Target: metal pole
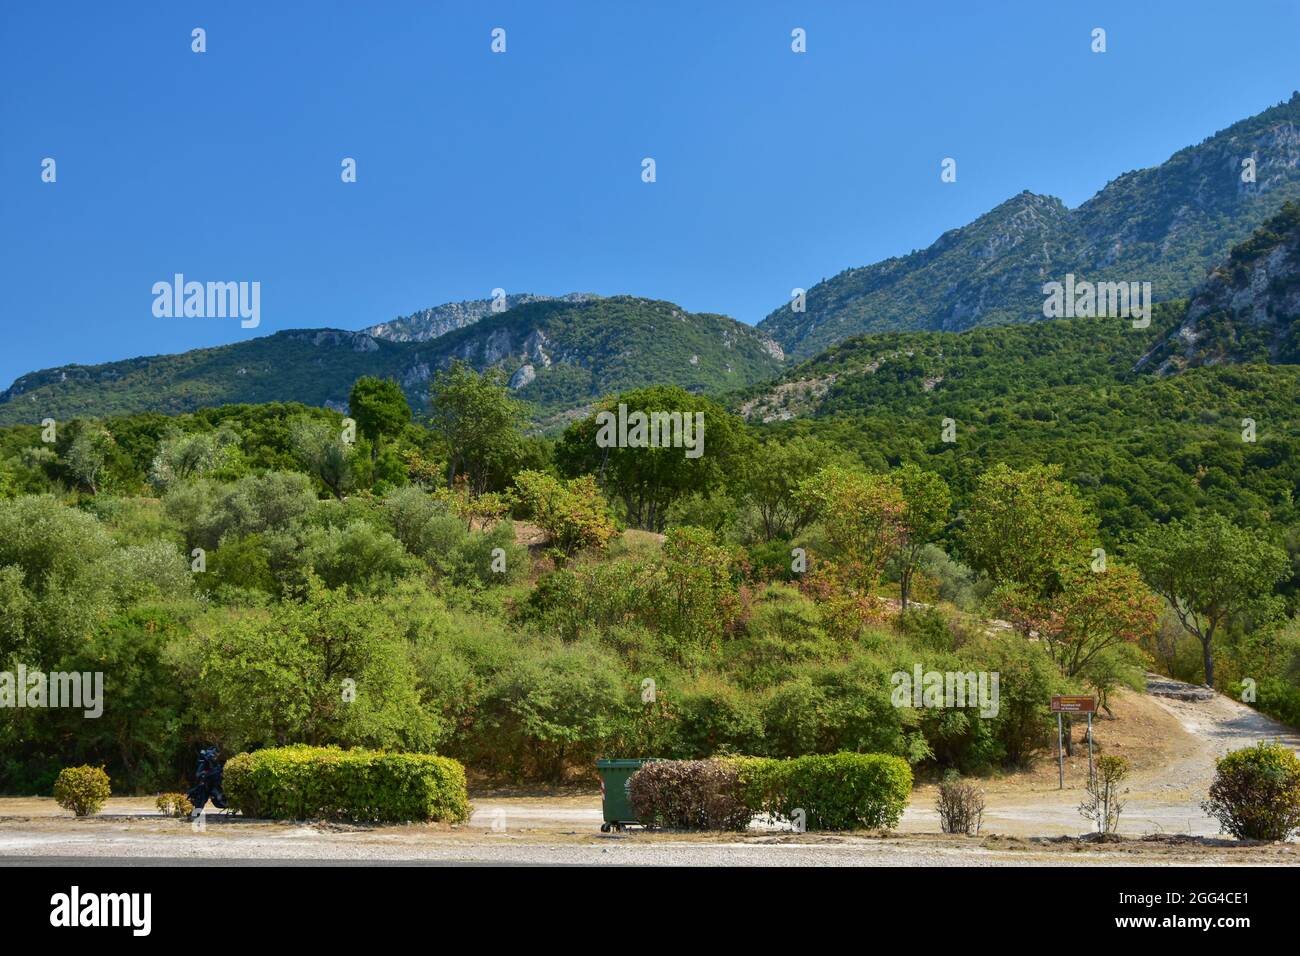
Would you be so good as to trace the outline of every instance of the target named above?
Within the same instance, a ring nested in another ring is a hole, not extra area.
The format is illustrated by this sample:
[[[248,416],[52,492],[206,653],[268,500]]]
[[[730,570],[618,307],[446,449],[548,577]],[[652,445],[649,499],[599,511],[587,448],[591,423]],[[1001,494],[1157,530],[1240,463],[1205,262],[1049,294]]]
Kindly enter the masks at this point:
[[[1089,765],[1089,778],[1090,784],[1093,780],[1093,751],[1092,728],[1092,712],[1088,711],[1088,743]]]
[[[1058,750],[1059,780],[1058,789],[1063,789],[1063,731],[1062,727],[1063,723],[1062,717],[1062,713],[1058,712]]]

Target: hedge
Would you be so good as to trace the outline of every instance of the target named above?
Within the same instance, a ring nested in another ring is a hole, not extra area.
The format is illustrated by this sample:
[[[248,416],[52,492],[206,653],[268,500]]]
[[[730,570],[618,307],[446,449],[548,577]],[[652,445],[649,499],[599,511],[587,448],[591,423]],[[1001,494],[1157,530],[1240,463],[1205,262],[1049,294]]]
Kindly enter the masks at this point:
[[[225,762],[223,782],[229,806],[249,816],[276,819],[339,819],[364,822],[434,821],[461,822],[469,818],[470,811],[463,765],[453,759],[426,754],[386,752],[297,745],[242,753]]]
[[[738,760],[740,779],[747,803],[756,810],[783,820],[795,820],[800,810],[807,830],[889,829],[897,825],[912,789],[913,779],[910,765],[901,757],[879,754],[838,753],[830,755],[811,755],[785,760],[742,758]]]
[[[654,761],[643,766],[629,780],[629,793],[635,813],[644,824],[688,829],[745,829],[754,815],[765,814],[790,823],[801,818],[807,830],[889,829],[897,825],[911,791],[913,780],[910,765],[899,756],[849,753],[814,755],[786,760],[746,757],[693,761]]]
[[[643,765],[628,781],[628,795],[636,818],[645,825],[684,829],[725,830],[744,831],[755,814],[744,801],[736,762],[724,759],[683,761],[655,761]]]

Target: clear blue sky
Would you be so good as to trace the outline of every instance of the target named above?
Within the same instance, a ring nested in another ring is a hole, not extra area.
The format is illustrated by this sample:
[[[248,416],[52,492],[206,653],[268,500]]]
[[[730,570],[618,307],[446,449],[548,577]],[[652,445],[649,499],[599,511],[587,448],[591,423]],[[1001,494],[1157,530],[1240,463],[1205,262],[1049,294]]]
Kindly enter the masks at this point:
[[[507,291],[631,293],[756,322],[790,294],[844,269],[922,247],[1023,189],[1057,195],[1073,207],[1121,172],[1159,163],[1176,150],[1285,98],[1300,85],[1300,3],[1157,0],[1114,2],[723,2],[115,3],[5,3],[0,8],[0,276],[4,290],[0,386],[35,368],[184,350],[300,326],[360,327],[439,303]],[[244,331],[234,319],[154,319],[150,286],[179,272],[196,279],[261,281],[262,326]],[[357,158],[359,183],[340,183],[342,157]],[[208,53],[191,53],[190,29],[207,28]],[[958,159],[958,183],[940,183],[939,162]],[[1108,53],[1090,53],[1090,30],[1108,30]],[[490,53],[490,30],[507,29],[507,54]],[[791,28],[807,29],[808,53],[790,52]],[[58,183],[40,183],[40,161],[57,159]],[[657,159],[658,183],[641,183],[640,160]]]

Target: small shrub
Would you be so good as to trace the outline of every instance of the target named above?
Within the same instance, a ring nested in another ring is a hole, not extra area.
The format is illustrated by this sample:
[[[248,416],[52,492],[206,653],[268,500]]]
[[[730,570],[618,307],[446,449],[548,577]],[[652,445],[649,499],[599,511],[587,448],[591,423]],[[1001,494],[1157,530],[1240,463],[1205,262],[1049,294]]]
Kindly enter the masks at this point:
[[[629,797],[638,820],[645,825],[685,829],[744,831],[754,814],[744,802],[737,765],[734,761],[710,759],[686,761],[656,761],[643,765],[629,780]]]
[[[744,758],[737,761],[742,789],[750,809],[786,820],[803,820],[808,830],[888,829],[896,826],[911,791],[913,780],[910,766],[903,758],[881,754],[838,753],[829,755],[811,755],[788,760]]]
[[[276,819],[340,819],[364,822],[442,821],[461,822],[470,814],[464,769],[456,760],[428,754],[373,751],[297,745],[239,754],[225,763],[223,783],[230,806],[248,815]]]
[[[1110,834],[1116,831],[1120,815],[1125,805],[1119,790],[1119,785],[1127,777],[1131,766],[1122,756],[1104,755],[1097,760],[1096,770],[1086,786],[1087,797],[1079,808],[1081,814],[1096,824],[1098,834]]]
[[[193,805],[186,795],[179,793],[163,793],[156,798],[156,808],[164,815],[174,817],[186,817],[194,810]]]
[[[955,771],[948,771],[940,785],[936,807],[939,814],[942,832],[978,835],[982,823],[982,817],[985,807],[983,793],[972,784],[963,781]]]
[[[54,783],[53,795],[57,803],[63,808],[72,811],[77,817],[96,814],[111,794],[110,778],[103,768],[83,765],[63,769]]]
[[[1222,830],[1238,838],[1275,841],[1285,840],[1300,828],[1300,758],[1282,744],[1261,741],[1257,745],[1231,752],[1217,761],[1215,779],[1209,791],[1209,799],[1202,803],[1202,810],[1219,821]]]

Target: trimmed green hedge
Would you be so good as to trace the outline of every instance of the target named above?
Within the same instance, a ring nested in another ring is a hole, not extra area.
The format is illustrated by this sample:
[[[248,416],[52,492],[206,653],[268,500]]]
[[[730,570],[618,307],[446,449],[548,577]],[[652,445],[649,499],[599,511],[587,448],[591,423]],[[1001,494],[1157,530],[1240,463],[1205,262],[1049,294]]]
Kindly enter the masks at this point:
[[[741,785],[747,803],[755,810],[783,820],[794,820],[799,810],[803,811],[807,830],[890,829],[897,825],[912,789],[913,779],[911,768],[902,757],[878,754],[838,753],[829,755],[811,755],[785,760],[738,758]]]
[[[847,753],[812,755],[787,760],[745,757],[690,761],[658,761],[646,764],[629,780],[629,793],[639,819],[646,824],[689,829],[745,829],[754,815],[767,814],[775,819],[792,822],[801,815],[807,830],[889,829],[897,825],[912,789],[913,779],[909,763],[894,755]]]
[[[365,822],[437,821],[460,822],[468,819],[470,811],[463,765],[449,758],[417,753],[397,753],[300,745],[241,753],[225,763],[223,782],[229,806],[249,816],[276,819],[340,819]]]

